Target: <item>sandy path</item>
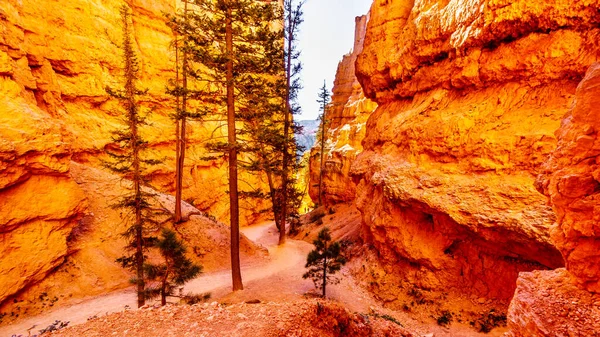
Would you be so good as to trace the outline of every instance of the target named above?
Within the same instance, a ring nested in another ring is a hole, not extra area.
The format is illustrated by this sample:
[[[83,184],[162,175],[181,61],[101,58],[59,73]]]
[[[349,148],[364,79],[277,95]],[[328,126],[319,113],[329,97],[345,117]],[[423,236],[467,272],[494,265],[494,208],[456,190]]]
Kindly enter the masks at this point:
[[[278,246],[278,233],[273,222],[242,228],[242,232],[251,240],[268,249],[269,257],[262,261],[251,260],[242,261],[242,274],[245,290],[231,293],[231,275],[229,270],[204,274],[198,278],[187,283],[184,288],[184,292],[203,293],[210,292],[213,299],[223,303],[238,303],[250,300],[258,300],[264,302],[294,301],[300,299],[308,292],[316,292],[311,281],[302,279],[307,254],[314,247],[307,242],[289,239],[284,246]],[[56,320],[71,321],[70,326],[86,322],[89,317],[104,315],[136,307],[136,297],[133,287],[125,290],[111,293],[106,295],[86,299],[67,307],[56,308],[41,315],[21,320],[12,325],[0,327],[0,337],[22,334],[28,336],[27,329],[35,326],[31,331],[33,335]],[[372,308],[382,314],[389,314],[402,321],[405,327],[424,336],[449,337],[501,336],[501,330],[487,335],[477,333],[463,325],[450,328],[443,328],[434,324],[417,320],[407,313],[388,310],[381,307],[372,295],[358,286],[345,267],[341,273],[341,282],[337,285],[328,285],[327,290],[328,298],[339,301],[352,312],[368,313]]]
[[[242,260],[242,276],[246,290],[231,294],[231,275],[229,270],[205,274],[196,279],[189,282],[184,288],[184,292],[203,293],[210,292],[214,299],[225,299],[229,302],[238,302],[250,299],[258,299],[265,301],[287,298],[290,294],[299,296],[303,293],[312,288],[312,282],[301,279],[307,253],[313,247],[306,242],[294,240],[288,240],[284,246],[277,246],[278,234],[273,222],[265,223],[240,229],[251,240],[269,249],[269,256],[266,261],[260,262]],[[136,307],[136,296],[133,288],[124,290],[92,298],[84,299],[67,307],[56,308],[40,315],[20,320],[11,325],[0,327],[0,336],[28,335],[27,330],[34,326],[31,330],[32,334],[37,332],[57,320],[70,321],[70,325],[85,323],[89,317],[103,315]]]

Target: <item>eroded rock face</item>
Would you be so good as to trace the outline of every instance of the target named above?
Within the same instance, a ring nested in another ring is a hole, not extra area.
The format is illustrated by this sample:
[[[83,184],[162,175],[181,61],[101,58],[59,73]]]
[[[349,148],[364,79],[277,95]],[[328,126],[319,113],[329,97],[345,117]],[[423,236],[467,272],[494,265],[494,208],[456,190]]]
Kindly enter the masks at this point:
[[[357,74],[368,97],[380,103],[392,101],[399,97],[413,97],[416,93],[440,87],[457,89],[480,88],[492,84],[525,81],[532,86],[550,81],[581,76],[582,70],[587,68],[597,57],[596,38],[597,32],[596,25],[600,20],[597,9],[598,1],[539,0],[527,1],[492,0],[375,0],[370,13],[371,17],[363,53],[359,56]]]
[[[0,244],[0,305],[13,297],[36,301],[36,294],[68,288],[74,297],[96,294],[128,285],[128,275],[113,261],[125,246],[119,239],[123,222],[117,214],[102,208],[84,192],[73,177],[72,161],[99,169],[104,147],[110,142],[111,132],[120,127],[118,102],[107,97],[105,86],[118,87],[121,80],[121,53],[117,46],[121,39],[119,8],[122,2],[80,0],[62,1],[3,0],[0,4],[0,233],[2,237]],[[142,131],[150,146],[150,158],[166,160],[152,172],[152,184],[162,192],[171,193],[174,188],[174,125],[168,115],[174,110],[165,89],[168,80],[174,78],[174,54],[169,48],[173,35],[166,25],[163,13],[174,13],[176,1],[158,1],[130,0],[133,17],[133,37],[140,64],[140,80],[149,91],[141,103],[145,109],[154,108],[154,113],[148,122],[153,126]],[[227,220],[228,209],[226,160],[203,161],[204,150],[202,144],[214,130],[217,124],[190,122],[188,126],[189,138],[184,185],[184,199],[193,201],[197,207],[221,220]],[[189,243],[199,256],[227,255],[224,228],[213,229],[211,233],[205,235],[189,228]],[[252,203],[251,208],[242,201],[242,223],[250,223],[260,218],[259,212],[269,205]],[[257,187],[260,183],[255,177],[241,176],[252,185]],[[94,223],[94,232],[81,232],[82,225]],[[223,261],[216,258],[204,265],[223,265]],[[104,183],[102,188],[115,192],[110,183]],[[207,243],[217,244],[219,248],[209,248]],[[24,310],[26,305],[15,304]]]
[[[0,264],[0,302],[43,279],[63,262],[69,250],[69,234],[86,212],[86,201],[82,191],[69,175],[69,162],[71,155],[68,135],[64,130],[64,125],[50,118],[35,106],[29,106],[25,98],[19,97],[20,89],[16,83],[0,76],[0,233],[2,237],[0,244],[0,253],[2,257]]]
[[[555,130],[559,128],[561,119],[571,106],[577,85],[587,69],[600,55],[597,39],[600,15],[597,1],[572,2],[568,1],[428,1],[376,0],[372,7],[363,52],[357,57],[357,76],[367,96],[380,105],[368,119],[363,151],[352,165],[351,173],[357,183],[356,202],[363,215],[365,240],[377,249],[388,273],[396,274],[421,288],[471,294],[507,303],[513,294],[518,272],[561,267],[564,261],[550,240],[549,230],[555,219],[552,210],[534,187],[535,178],[546,158],[556,146]],[[394,294],[394,285],[386,284],[379,292]]]
[[[68,143],[68,152],[75,161],[97,167],[105,146],[110,142],[111,132],[120,127],[118,116],[121,110],[117,102],[106,95],[105,86],[118,87],[121,81],[121,52],[117,46],[121,42],[120,2],[101,2],[78,0],[65,2],[21,0],[5,0],[0,5],[0,75],[2,79],[0,90],[15,88],[16,96],[21,98],[21,106],[13,110],[17,115],[28,109],[37,109],[53,120],[62,122],[65,133],[72,135]],[[169,116],[174,110],[171,97],[166,94],[167,81],[175,77],[174,67],[175,55],[170,46],[173,36],[166,24],[164,13],[174,13],[177,2],[164,0],[157,1],[131,0],[135,51],[140,61],[140,84],[148,90],[148,95],[141,98],[144,109],[154,111],[149,120],[152,127],[141,132],[152,148],[148,157],[164,160],[163,164],[153,169],[151,184],[163,192],[174,193],[175,125]],[[226,158],[206,162],[202,157],[206,155],[203,144],[211,135],[220,136],[220,131],[216,123],[205,123],[190,121],[188,125],[188,147],[184,180],[183,198],[194,203],[197,207],[224,221],[228,220],[227,171]],[[260,210],[268,208],[268,203],[252,200],[253,206],[241,209],[241,221],[245,224],[254,222],[261,218]],[[241,178],[253,186],[260,186],[260,180],[255,177],[242,174]],[[11,116],[11,112],[0,106],[0,116]]]
[[[598,160],[600,153],[600,147],[597,143],[597,131],[600,126],[598,108],[600,101],[600,64],[594,63],[577,89],[573,106],[556,133],[558,140],[556,149],[543,166],[543,171],[536,181],[539,191],[548,196],[557,216],[556,223],[551,232],[551,239],[566,259],[566,269],[551,271],[520,274],[515,295],[510,305],[508,317],[511,336],[571,336],[576,335],[595,336],[600,330],[600,227],[598,227],[596,211],[600,195],[598,191]]]
[[[538,271],[521,273],[517,283],[515,295],[509,307],[508,316],[509,322],[508,326],[510,331],[505,335],[511,337],[539,337],[554,336],[558,337],[577,336],[596,336],[600,330],[600,295],[591,293],[577,286],[577,281],[573,275],[563,268],[551,271]]]
[[[356,186],[349,174],[351,165],[355,158],[362,150],[362,143],[366,130],[366,122],[371,113],[376,109],[377,105],[365,96],[355,74],[355,61],[362,50],[368,19],[368,15],[356,17],[355,40],[353,50],[350,54],[345,55],[339,64],[335,77],[331,104],[327,111],[326,139],[324,160],[323,191],[324,203],[329,204],[344,202],[350,202],[354,199]],[[309,194],[314,202],[318,202],[318,183],[319,179],[321,146],[318,141],[311,150],[310,157],[310,175]]]
[[[60,222],[42,219],[20,226],[5,237],[3,241],[5,248],[13,248],[18,254],[7,251],[5,262],[12,267],[0,276],[2,283],[1,292],[16,289],[21,290],[8,301],[0,302],[0,313],[13,313],[20,316],[32,315],[42,312],[52,306],[67,305],[73,300],[102,294],[131,286],[131,273],[114,261],[125,254],[124,249],[126,242],[123,235],[129,225],[124,214],[125,210],[111,207],[125,192],[125,188],[130,188],[130,182],[98,169],[71,162],[69,180],[80,192],[76,200],[88,200],[88,207],[85,216],[69,226],[59,227]],[[184,204],[182,208],[183,216],[190,219],[176,226],[176,231],[187,247],[188,257],[198,264],[207,272],[229,268],[230,234],[227,226],[205,216],[190,204]],[[71,201],[57,185],[47,181],[41,186],[33,176],[24,184],[25,188],[33,181],[32,187],[37,188],[41,199],[24,197],[34,193],[19,193],[21,204],[39,207],[38,203],[51,204],[50,198],[68,205]],[[258,247],[242,235],[240,243],[240,255],[247,260],[267,254],[264,248]],[[150,200],[155,209],[172,209],[175,197],[147,189],[154,195]],[[45,274],[37,270],[35,274],[30,271],[30,260],[49,260],[41,267],[48,267],[53,272]],[[11,284],[22,279],[21,275],[30,275],[26,290]],[[12,315],[0,318],[0,323],[5,323],[16,318]],[[157,258],[156,252],[150,251],[146,253],[149,259]],[[166,213],[157,219],[163,223],[170,215]],[[52,251],[59,251],[62,255],[55,257]],[[13,236],[20,240],[10,240]],[[158,236],[158,231],[152,235]],[[18,268],[14,267],[17,261]]]
[[[540,175],[537,182],[539,190],[550,198],[551,203],[557,215],[557,225],[552,232],[552,239],[565,258],[567,269],[571,272],[582,287],[590,291],[600,293],[600,212],[600,165],[600,141],[597,134],[600,126],[600,62],[590,67],[585,77],[577,89],[573,108],[564,120],[556,134],[559,140],[557,147],[544,167],[544,173]]]

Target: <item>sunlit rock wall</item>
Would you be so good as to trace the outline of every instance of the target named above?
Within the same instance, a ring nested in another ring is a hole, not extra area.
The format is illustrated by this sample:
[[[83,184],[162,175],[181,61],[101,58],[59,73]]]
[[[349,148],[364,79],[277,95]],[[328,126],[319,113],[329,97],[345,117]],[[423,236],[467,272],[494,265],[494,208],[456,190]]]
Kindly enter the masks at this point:
[[[121,43],[120,2],[101,2],[78,0],[65,2],[49,1],[7,0],[0,3],[0,74],[4,79],[3,87],[10,85],[17,86],[15,95],[21,98],[25,109],[37,109],[49,118],[60,121],[71,138],[69,142],[69,153],[75,161],[99,167],[99,160],[111,136],[111,132],[120,126],[118,116],[120,110],[117,102],[106,95],[105,86],[118,87],[122,78],[121,65],[121,52],[117,46]],[[140,64],[140,86],[148,90],[148,95],[141,98],[146,111],[154,110],[149,120],[151,127],[145,129],[144,136],[151,146],[150,157],[164,160],[163,164],[155,168],[152,174],[152,183],[159,191],[174,192],[175,125],[169,116],[174,110],[173,99],[165,93],[168,81],[174,79],[175,54],[170,46],[173,36],[166,24],[165,13],[174,13],[176,2],[167,0],[153,1],[134,0],[130,2],[133,12],[133,37]],[[228,207],[226,158],[210,161],[201,159],[206,155],[203,144],[212,137],[224,136],[216,121],[209,124],[191,120],[188,124],[188,142],[183,197],[198,207],[222,220],[228,220]],[[267,208],[267,204],[254,205],[254,200],[243,208],[241,218],[243,223],[250,223],[262,217],[257,211]],[[250,189],[262,185],[258,178],[243,174],[242,179],[247,182]],[[8,113],[0,110],[1,115]]]
[[[83,216],[87,205],[82,191],[69,175],[69,167],[71,152],[69,142],[70,138],[64,130],[64,125],[49,117],[35,106],[29,106],[24,98],[20,97],[21,88],[14,82],[9,80],[4,76],[0,76],[0,251],[2,257],[0,261],[0,304],[8,297],[41,280],[63,262],[70,245],[69,234]],[[3,70],[8,73],[14,70]]]
[[[119,9],[122,2],[81,0],[65,1],[1,0],[0,5],[0,231],[2,238],[0,245],[0,302],[38,283],[65,261],[65,257],[73,252],[74,238],[73,229],[79,226],[83,217],[92,213],[101,233],[119,236],[116,225],[106,221],[102,209],[91,212],[88,208],[88,198],[71,176],[71,161],[90,167],[101,168],[100,160],[114,130],[120,127],[118,102],[107,97],[105,86],[117,87],[122,79],[120,42],[122,37]],[[174,189],[174,151],[175,127],[169,116],[173,111],[172,101],[166,93],[167,80],[174,78],[174,54],[170,46],[172,34],[165,22],[164,13],[174,13],[176,1],[161,0],[157,1],[135,0],[126,2],[132,7],[134,47],[139,58],[141,87],[150,90],[141,102],[145,110],[155,110],[149,120],[151,127],[145,129],[144,136],[149,142],[151,159],[165,159],[152,173],[152,185],[161,192],[172,193]],[[188,125],[189,137],[183,196],[202,210],[225,222],[228,218],[227,173],[226,158],[210,161],[201,160],[205,153],[203,143],[211,137],[222,135],[217,123],[204,123],[191,121]],[[269,205],[243,199],[241,219],[246,225],[265,215],[259,212]],[[262,184],[260,179],[242,174],[242,188],[252,189]],[[114,283],[99,282],[92,287],[94,293],[112,289]],[[107,278],[121,276],[105,274]]]
[[[387,275],[373,285],[375,292],[393,294],[397,287],[387,280],[403,279],[424,289],[466,293],[507,303],[514,293],[518,272],[560,267],[564,261],[550,239],[550,228],[555,220],[553,210],[534,186],[535,178],[546,159],[556,146],[555,131],[572,104],[576,88],[589,66],[600,57],[600,48],[598,44],[600,15],[598,1],[524,1],[476,0],[466,1],[376,0],[372,6],[363,51],[357,60],[357,76],[367,96],[380,105],[367,121],[364,149],[352,166],[356,186],[356,202],[363,215],[365,240],[373,244],[385,266]]]

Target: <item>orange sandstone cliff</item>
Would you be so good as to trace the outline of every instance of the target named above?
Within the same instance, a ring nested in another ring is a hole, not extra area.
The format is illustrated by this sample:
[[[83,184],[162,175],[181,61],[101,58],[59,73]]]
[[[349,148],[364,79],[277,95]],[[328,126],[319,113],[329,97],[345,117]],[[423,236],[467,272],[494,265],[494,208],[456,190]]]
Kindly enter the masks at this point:
[[[337,160],[331,154],[326,161],[325,194],[328,202],[347,201],[353,194],[363,219],[363,240],[373,246],[383,267],[369,273],[371,287],[382,299],[397,307],[404,305],[398,293],[413,287],[427,291],[466,294],[480,304],[496,300],[506,308],[515,291],[519,272],[559,268],[564,265],[561,253],[578,250],[553,244],[549,231],[556,219],[552,209],[533,184],[545,161],[557,145],[555,131],[573,103],[576,88],[590,65],[600,57],[598,42],[600,17],[598,1],[521,1],[481,0],[465,1],[375,0],[370,12],[363,49],[356,60],[356,75],[367,98],[379,105],[367,120],[361,153],[355,159]],[[349,165],[354,184],[344,193],[339,192],[334,182],[343,180],[344,174],[331,173],[330,166],[342,162],[341,168]],[[329,152],[335,144],[348,142],[341,133],[331,132]],[[332,114],[331,125],[338,126],[350,122],[350,128],[360,126],[345,119],[340,125],[336,120],[337,114]],[[332,106],[346,105],[338,91],[339,103]],[[338,76],[347,70],[341,64]],[[336,85],[345,88],[342,81],[336,80]],[[567,262],[578,259],[574,254]]]
[[[573,106],[556,132],[558,143],[556,149],[545,164],[537,180],[537,188],[548,197],[557,215],[556,223],[551,230],[551,238],[566,260],[566,269],[520,274],[516,292],[509,309],[509,325],[511,329],[511,336],[567,336],[571,335],[594,336],[600,333],[600,228],[597,210],[600,204],[600,143],[598,139],[600,122],[600,63],[594,63],[577,89]]]
[[[121,80],[121,52],[118,47],[121,37],[119,10],[121,3],[78,0],[65,2],[7,0],[0,3],[0,74],[3,80],[2,90],[11,90],[12,95],[19,98],[21,106],[12,113],[2,106],[0,112],[5,119],[27,110],[37,111],[61,125],[69,156],[76,162],[97,167],[106,145],[110,142],[111,132],[119,127],[119,104],[105,93],[105,86],[117,87]],[[169,193],[174,192],[174,158],[175,126],[170,117],[174,108],[173,101],[166,91],[168,81],[175,78],[174,66],[175,56],[170,46],[173,36],[166,24],[165,13],[174,13],[176,1],[147,1],[135,0],[130,2],[133,13],[133,36],[140,65],[140,81],[142,86],[148,89],[148,95],[141,98],[143,107],[154,111],[149,120],[152,128],[146,128],[144,136],[150,144],[152,158],[164,159],[163,164],[155,168],[152,174],[152,184],[161,191]],[[203,145],[210,137],[219,136],[222,131],[215,122],[205,123],[190,121],[188,127],[188,150],[186,156],[183,198],[194,203],[199,208],[224,221],[228,218],[226,159],[210,161],[201,160],[206,154]],[[261,217],[258,211],[267,208],[266,204],[254,205],[255,199],[251,207],[244,207],[241,218],[244,223],[252,223]],[[261,184],[256,177],[244,176],[244,180],[255,187]],[[7,134],[6,141],[14,141]]]
[[[118,103],[106,95],[105,86],[117,87],[121,79],[121,53],[118,46],[121,36],[118,1],[58,1],[2,0],[0,4],[0,231],[2,238],[0,245],[0,306],[10,300],[15,315],[34,305],[20,302],[34,301],[36,294],[62,290],[76,297],[93,294],[127,285],[127,278],[113,261],[124,245],[118,239],[123,227],[118,214],[109,209],[110,197],[91,193],[102,187],[107,194],[117,192],[119,181],[116,177],[102,179],[103,171],[88,175],[98,185],[90,186],[79,174],[101,167],[100,159],[110,139],[110,132],[119,127]],[[166,160],[152,172],[152,184],[159,192],[172,193],[174,188],[174,125],[169,117],[173,109],[170,98],[165,92],[167,81],[174,78],[174,56],[169,47],[173,35],[165,23],[164,13],[174,13],[176,1],[151,1],[135,0],[129,2],[133,12],[133,36],[140,63],[141,81],[149,93],[141,103],[146,108],[155,110],[149,121],[153,128],[145,130],[152,158]],[[228,210],[226,160],[203,161],[203,142],[220,131],[216,124],[190,122],[183,197],[202,211],[226,221]],[[187,243],[201,262],[204,255],[214,256],[204,265],[221,264],[226,260],[225,229],[215,225],[206,239],[192,237]],[[249,207],[242,202],[242,223],[250,223],[261,218],[261,212],[269,204],[253,204]],[[256,177],[241,177],[254,187],[262,183]],[[77,276],[89,285],[75,284],[67,275]],[[192,223],[212,222],[203,218]]]

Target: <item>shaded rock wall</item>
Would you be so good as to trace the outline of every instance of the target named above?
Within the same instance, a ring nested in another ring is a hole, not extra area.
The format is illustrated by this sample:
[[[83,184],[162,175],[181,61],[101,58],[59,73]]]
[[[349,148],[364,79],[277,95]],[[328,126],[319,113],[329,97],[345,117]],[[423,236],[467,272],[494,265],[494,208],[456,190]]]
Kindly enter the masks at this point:
[[[550,271],[538,271],[521,273],[517,282],[517,288],[508,311],[508,322],[509,332],[505,335],[509,337],[544,337],[597,336],[600,330],[600,295],[592,293],[578,287],[574,275],[563,268]]]
[[[538,189],[548,197],[557,215],[556,224],[551,233],[553,242],[565,257],[567,269],[574,275],[582,287],[590,291],[600,293],[600,217],[598,213],[600,202],[600,142],[598,135],[600,124],[600,64],[596,63],[589,70],[586,76],[577,89],[574,105],[568,116],[563,120],[560,128],[556,133],[559,140],[556,149],[543,167],[543,172],[538,178]]]
[[[588,67],[600,57],[597,41],[600,19],[597,1],[502,1],[482,0],[464,1],[376,0],[372,6],[363,51],[358,57],[356,74],[367,96],[380,106],[368,119],[363,151],[352,165],[351,173],[356,181],[356,203],[363,215],[365,240],[374,245],[388,272],[422,288],[471,294],[507,303],[514,293],[518,272],[560,267],[564,260],[551,242],[549,232],[555,218],[545,199],[534,187],[535,178],[546,158],[557,145],[554,133],[572,103],[576,87]],[[388,284],[373,290],[394,294],[394,286]]]
[[[596,335],[600,330],[600,233],[597,211],[600,200],[599,168],[600,146],[597,141],[600,124],[598,107],[600,103],[600,63],[594,63],[577,89],[573,107],[565,117],[556,133],[558,140],[557,147],[542,168],[542,172],[536,181],[538,189],[548,197],[557,216],[556,222],[551,231],[552,241],[561,252],[566,262],[566,269],[533,273],[524,273],[519,276],[517,291],[510,305],[508,318],[512,336],[547,336]]]
[[[327,107],[326,121],[326,135],[325,152],[323,172],[323,199],[326,204],[333,204],[343,202],[351,202],[354,198],[356,187],[349,174],[351,165],[356,157],[362,150],[362,143],[366,130],[366,121],[377,105],[372,101],[365,97],[361,87],[355,75],[355,61],[362,50],[368,19],[368,15],[356,17],[355,39],[352,52],[344,56],[338,66],[332,91],[331,104]],[[309,167],[311,183],[309,187],[309,193],[312,200],[318,203],[318,184],[319,178],[321,145],[318,140],[311,150]]]

